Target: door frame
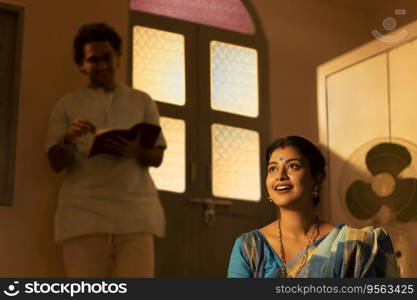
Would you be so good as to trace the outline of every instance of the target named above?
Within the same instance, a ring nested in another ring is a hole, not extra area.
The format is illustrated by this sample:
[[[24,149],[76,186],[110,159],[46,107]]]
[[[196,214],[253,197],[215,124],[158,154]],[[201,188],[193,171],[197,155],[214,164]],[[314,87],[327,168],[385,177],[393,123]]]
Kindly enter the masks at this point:
[[[16,19],[16,35],[15,40],[12,67],[12,84],[7,92],[10,96],[10,106],[8,109],[10,118],[5,126],[9,126],[7,141],[7,147],[6,151],[7,161],[1,164],[7,166],[6,170],[1,170],[1,176],[4,176],[6,189],[0,196],[0,205],[11,206],[13,205],[14,189],[16,156],[17,138],[18,116],[21,76],[22,46],[23,35],[24,17],[25,8],[14,4],[0,3],[0,10],[15,15]]]

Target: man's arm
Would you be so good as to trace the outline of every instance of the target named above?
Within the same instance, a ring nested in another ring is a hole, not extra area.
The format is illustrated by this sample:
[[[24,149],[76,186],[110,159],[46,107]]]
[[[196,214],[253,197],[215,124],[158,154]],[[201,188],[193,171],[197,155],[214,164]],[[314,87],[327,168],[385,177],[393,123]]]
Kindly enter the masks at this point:
[[[56,172],[60,172],[65,169],[69,167],[72,163],[74,159],[74,155],[73,151],[71,147],[58,144],[56,144],[50,148],[47,154],[48,159],[50,167]]]

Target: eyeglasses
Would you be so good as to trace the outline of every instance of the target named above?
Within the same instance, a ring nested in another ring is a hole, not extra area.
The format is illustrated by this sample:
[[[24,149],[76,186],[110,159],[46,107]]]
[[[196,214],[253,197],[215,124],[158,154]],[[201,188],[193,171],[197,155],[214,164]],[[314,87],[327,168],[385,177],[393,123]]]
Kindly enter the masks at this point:
[[[106,53],[100,57],[96,56],[92,56],[85,59],[85,61],[91,64],[97,64],[101,61],[103,61],[105,63],[110,63],[112,62],[114,57],[113,53],[109,52]]]

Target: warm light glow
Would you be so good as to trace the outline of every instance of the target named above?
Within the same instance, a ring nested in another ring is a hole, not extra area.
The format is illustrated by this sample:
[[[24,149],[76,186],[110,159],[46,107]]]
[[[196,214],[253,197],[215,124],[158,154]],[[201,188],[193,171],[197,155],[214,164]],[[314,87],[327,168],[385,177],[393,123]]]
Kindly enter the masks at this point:
[[[164,117],[160,117],[161,126],[168,146],[164,153],[163,164],[158,168],[150,168],[150,173],[158,189],[161,190],[183,193],[185,190],[186,179],[185,166],[185,154],[186,156],[185,147],[185,123],[183,120]]]
[[[412,141],[417,144],[417,136],[416,132],[417,124],[417,83],[417,62],[416,58],[417,48],[417,39],[393,49],[388,53],[389,57],[390,83],[390,94],[391,98],[390,107],[392,136],[400,137]]]
[[[342,157],[348,157],[360,146],[377,137],[389,136],[389,118],[387,84],[387,65],[386,54],[382,54],[369,59],[329,76],[327,80],[328,109],[329,143],[330,149],[336,154]]]
[[[235,45],[216,41],[210,42],[211,80],[211,107],[216,110],[252,117],[258,117],[258,105],[259,100],[258,91],[258,58],[257,51],[254,49]]]
[[[260,150],[259,133],[255,131],[218,124],[212,124],[212,191],[214,196],[253,201],[260,201]]]
[[[133,87],[149,93],[154,100],[172,104],[181,105],[185,105],[185,69],[184,46],[184,36],[179,34],[135,25],[133,35]]]

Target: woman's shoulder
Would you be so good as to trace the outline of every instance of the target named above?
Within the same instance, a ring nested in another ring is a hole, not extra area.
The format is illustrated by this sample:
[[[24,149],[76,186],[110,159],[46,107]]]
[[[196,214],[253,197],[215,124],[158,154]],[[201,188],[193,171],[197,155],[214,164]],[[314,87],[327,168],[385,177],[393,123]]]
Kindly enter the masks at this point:
[[[355,257],[355,260],[362,263],[356,266],[354,273],[359,277],[398,277],[399,275],[392,242],[387,232],[383,228],[371,226],[360,228],[356,228],[345,225],[346,234],[345,237],[345,257]]]
[[[248,249],[255,248],[253,247],[258,247],[263,244],[266,243],[267,238],[272,235],[273,230],[271,224],[275,223],[274,222],[272,223],[267,225],[261,228],[257,228],[241,234],[241,235],[236,238],[235,243],[236,246],[241,247]]]
[[[262,233],[258,230],[260,229],[253,229],[253,230],[243,233],[236,239],[237,242],[245,244],[250,243],[254,243],[259,241],[263,238]]]
[[[345,225],[346,234],[345,237],[345,242],[346,246],[350,249],[359,249],[359,248],[364,250],[369,249],[366,252],[376,253],[377,251],[382,252],[388,255],[394,255],[394,249],[393,244],[389,235],[384,229],[379,227],[369,226],[361,228],[355,228]]]
[[[350,240],[355,240],[365,242],[374,242],[379,241],[389,240],[389,236],[388,234],[383,228],[371,226],[368,226],[360,228],[351,227],[347,225],[344,225],[347,235],[347,239]]]
[[[278,228],[278,221],[276,220],[258,229],[254,230],[256,232],[260,233],[265,237],[272,237],[276,236]]]

